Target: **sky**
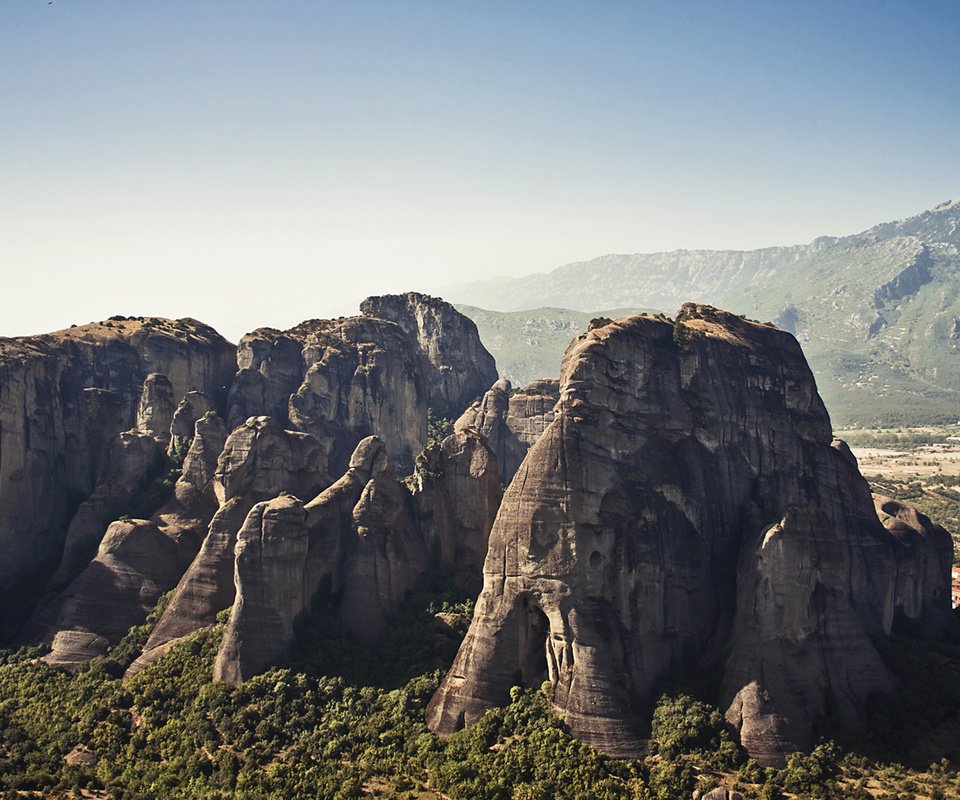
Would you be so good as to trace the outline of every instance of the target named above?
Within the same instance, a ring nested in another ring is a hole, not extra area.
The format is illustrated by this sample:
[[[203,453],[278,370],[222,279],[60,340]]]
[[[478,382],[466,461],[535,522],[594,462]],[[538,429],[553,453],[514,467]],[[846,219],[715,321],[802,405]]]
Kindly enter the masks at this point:
[[[303,319],[351,313],[365,295],[436,287],[502,275],[527,274],[613,252],[650,252],[683,248],[753,248],[850,233],[960,197],[960,3],[953,0],[646,2],[373,2],[152,0],[0,0],[0,336],[39,333],[118,314],[198,317],[233,340],[257,326],[289,327]]]

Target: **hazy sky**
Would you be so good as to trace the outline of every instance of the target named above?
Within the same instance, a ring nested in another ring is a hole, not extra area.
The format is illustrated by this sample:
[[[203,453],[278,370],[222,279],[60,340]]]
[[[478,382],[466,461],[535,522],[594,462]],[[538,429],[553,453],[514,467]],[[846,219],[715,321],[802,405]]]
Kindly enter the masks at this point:
[[[960,1],[736,2],[342,2],[119,0],[0,0],[0,335],[32,334],[121,313],[198,317],[233,339],[257,325],[289,326],[305,318],[348,312],[366,294],[436,286],[495,275],[528,273],[603,254],[690,248],[744,248],[809,241],[819,234],[843,234],[923,210],[960,193]]]

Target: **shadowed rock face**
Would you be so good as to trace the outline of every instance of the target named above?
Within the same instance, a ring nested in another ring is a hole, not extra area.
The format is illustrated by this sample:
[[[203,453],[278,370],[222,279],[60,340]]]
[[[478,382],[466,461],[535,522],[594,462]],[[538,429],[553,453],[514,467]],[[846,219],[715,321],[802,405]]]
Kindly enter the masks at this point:
[[[210,521],[202,545],[177,585],[171,600],[150,636],[142,654],[130,668],[131,674],[139,671],[164,654],[175,641],[215,621],[218,612],[231,606],[234,600],[233,562],[237,535],[253,506],[285,490],[311,496],[326,482],[322,447],[308,434],[285,430],[268,417],[254,417],[234,430],[227,439],[219,456],[211,487],[219,506]],[[193,496],[198,489],[178,486],[178,494]],[[210,467],[198,464],[196,468],[191,465],[190,474],[196,474],[205,471]]]
[[[277,662],[292,642],[294,620],[322,587],[342,628],[361,641],[371,643],[383,635],[391,616],[434,561],[468,581],[476,581],[501,493],[494,456],[476,431],[452,435],[422,453],[412,483],[414,493],[396,479],[385,445],[374,436],[360,442],[343,477],[304,506],[298,498],[287,495],[256,505],[247,516],[235,549],[235,601],[215,666],[215,679],[237,684]]]
[[[889,632],[893,617],[896,571],[894,543],[877,519],[868,489],[846,447],[833,442],[828,418],[798,344],[789,334],[706,307],[687,305],[676,324],[650,317],[627,317],[575,339],[564,357],[556,417],[529,451],[506,492],[490,538],[481,593],[471,628],[426,715],[431,730],[447,734],[475,721],[488,708],[505,703],[517,677],[529,685],[552,681],[555,709],[579,738],[615,756],[638,755],[653,685],[674,669],[695,665],[723,669],[723,700],[750,753],[766,764],[782,761],[784,753],[809,744],[814,716],[832,707],[844,725],[857,727],[867,695],[894,687],[868,636]]]
[[[184,568],[175,541],[159,530],[155,523],[146,520],[114,521],[106,531],[95,558],[56,601],[59,613],[51,619],[51,652],[42,659],[48,663],[71,669],[96,656],[105,655],[110,646],[117,643],[132,625],[139,624],[157,602],[161,594],[172,586]]]
[[[482,346],[474,323],[438,298],[413,294],[369,298],[362,303],[363,316],[325,320],[308,320],[285,332],[263,327],[242,338],[236,359],[239,369],[230,390],[228,420],[232,427],[253,415],[268,415],[294,429],[310,433],[326,447],[329,473],[342,474],[357,443],[366,436],[377,435],[386,445],[391,458],[402,474],[411,472],[416,456],[425,444],[428,406],[440,417],[455,417],[496,378],[495,362]]]
[[[875,494],[873,498],[879,520],[896,541],[897,569],[894,605],[894,630],[901,626],[905,629],[899,632],[937,637],[949,632],[955,623],[950,607],[951,570],[953,561],[953,541],[949,533],[916,509],[902,502]]]
[[[153,318],[115,319],[45,335],[0,340],[0,590],[9,588],[15,580],[59,559],[69,518],[75,507],[93,491],[102,468],[102,453],[117,434],[134,426],[144,381],[151,372],[164,374],[178,397],[193,388],[214,395],[229,381],[235,348],[210,328],[192,320],[175,321]]]
[[[474,322],[441,299],[414,292],[404,294],[370,297],[362,302],[360,308],[364,315],[386,320],[397,324],[418,343],[423,363],[423,372],[430,407],[439,418],[456,418],[470,402],[478,398],[498,378],[495,360],[483,346]]]
[[[235,555],[236,596],[214,670],[215,679],[237,684],[275,663],[292,642],[294,618],[304,610],[320,585],[328,585],[336,615],[346,630],[362,641],[372,642],[382,634],[388,618],[428,568],[428,554],[414,521],[406,488],[396,480],[384,444],[372,436],[360,442],[344,475],[305,506],[298,498],[286,494],[252,508],[239,534]]]
[[[483,437],[473,428],[453,434],[425,449],[418,458],[413,480],[416,513],[426,546],[442,567],[455,575],[459,583],[475,596],[482,588],[482,570],[491,528],[502,498],[497,459]]]
[[[454,429],[458,431],[474,428],[485,437],[496,455],[499,464],[503,485],[509,485],[528,449],[537,441],[554,417],[554,408],[559,396],[559,382],[555,379],[540,379],[514,391],[509,380],[500,379],[480,399],[472,404],[455,423]]]

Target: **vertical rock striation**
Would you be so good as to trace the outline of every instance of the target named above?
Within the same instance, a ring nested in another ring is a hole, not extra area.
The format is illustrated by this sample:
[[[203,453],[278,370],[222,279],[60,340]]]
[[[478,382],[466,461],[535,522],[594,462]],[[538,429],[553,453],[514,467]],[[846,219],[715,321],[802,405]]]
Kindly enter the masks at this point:
[[[481,343],[478,331],[474,322],[441,299],[414,292],[404,294],[369,297],[360,304],[361,312],[365,315],[396,323],[418,344],[423,364],[423,371],[430,407],[439,418],[456,418],[468,404],[480,397],[497,378],[497,371],[494,359]]]
[[[472,404],[455,422],[454,429],[458,431],[475,428],[486,438],[497,457],[501,472],[501,479],[504,485],[509,484],[528,450],[537,440],[554,417],[554,407],[559,397],[559,382],[555,379],[539,379],[515,391],[508,380],[500,379],[481,398]]]
[[[41,336],[0,339],[0,591],[11,591],[18,581],[35,581],[35,574],[51,569],[59,562],[68,522],[79,503],[92,493],[103,470],[103,454],[116,435],[135,426],[144,381],[152,372],[165,375],[177,398],[193,388],[217,396],[232,374],[233,346],[208,327],[189,319],[175,321],[156,318],[117,318]]]
[[[894,541],[877,519],[868,487],[845,446],[832,440],[829,420],[797,342],[787,333],[707,307],[687,304],[675,323],[651,317],[627,317],[586,333],[573,342],[564,357],[556,417],[531,448],[507,490],[490,537],[482,591],[469,633],[426,714],[433,731],[447,734],[475,721],[486,709],[506,702],[512,683],[554,683],[554,707],[577,737],[613,755],[628,756],[641,752],[645,714],[656,682],[678,668],[711,665],[723,671],[723,701],[749,752],[765,763],[779,763],[788,751],[809,745],[814,716],[833,712],[845,726],[860,726],[867,696],[895,688],[869,637],[891,631],[897,569]]]

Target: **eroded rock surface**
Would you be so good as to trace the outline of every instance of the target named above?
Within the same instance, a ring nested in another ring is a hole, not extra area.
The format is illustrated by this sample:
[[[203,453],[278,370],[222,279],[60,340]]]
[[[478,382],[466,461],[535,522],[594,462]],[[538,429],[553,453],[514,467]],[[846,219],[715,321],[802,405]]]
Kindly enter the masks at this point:
[[[428,554],[414,521],[408,490],[395,477],[384,443],[371,436],[357,446],[345,475],[307,504],[288,494],[257,505],[248,514],[237,541],[235,575],[236,595],[222,645],[215,666],[215,679],[236,684],[258,673],[277,660],[292,642],[294,617],[308,607],[315,593],[325,586],[336,615],[347,631],[367,643],[382,635],[387,619],[428,568]]]
[[[517,675],[526,684],[554,683],[554,707],[577,737],[615,756],[640,754],[653,686],[675,668],[710,665],[723,671],[723,706],[750,753],[764,763],[780,763],[788,751],[809,745],[814,717],[830,709],[849,728],[862,725],[865,700],[872,692],[893,690],[894,684],[869,638],[891,631],[897,570],[894,542],[877,519],[869,491],[846,447],[833,442],[829,420],[798,344],[789,334],[707,307],[688,304],[674,323],[653,317],[627,317],[579,336],[564,355],[556,416],[530,450],[506,492],[492,532],[484,570],[484,586],[470,630],[426,715],[432,731],[449,733],[475,721],[488,708],[505,703]]]
[[[508,380],[502,379],[494,383],[481,399],[473,403],[455,422],[454,429],[458,431],[474,428],[486,437],[498,460],[503,485],[509,484],[530,447],[535,443],[554,417],[554,408],[559,397],[559,381],[555,379],[539,379],[515,391]]]
[[[132,625],[139,624],[157,602],[161,595],[175,584],[185,565],[181,562],[175,541],[161,532],[155,523],[144,519],[112,522],[104,536],[95,558],[54,602],[57,611],[51,615],[48,641],[52,650],[42,659],[48,663],[71,669],[96,656],[105,655],[109,647],[117,643]]]
[[[177,407],[177,401],[172,384],[165,374],[158,373],[152,373],[145,378],[137,412],[136,430],[149,434],[165,442],[169,440],[171,424]]]
[[[474,429],[467,429],[453,434],[425,449],[418,459],[413,481],[416,513],[426,546],[443,569],[456,575],[458,581],[475,596],[482,586],[482,571],[490,533],[502,496],[497,459],[484,438]]]
[[[874,503],[880,521],[897,542],[897,573],[894,602],[894,626],[903,628],[902,633],[919,633],[929,636],[944,635],[955,624],[950,609],[951,570],[953,562],[953,540],[948,532],[916,509],[903,502],[875,494]]]
[[[475,323],[448,303],[438,298],[414,292],[404,294],[369,297],[360,304],[362,314],[396,323],[417,342],[424,361],[424,376],[430,407],[439,418],[456,418],[468,404],[480,397],[497,378],[496,361],[483,346]]]
[[[105,449],[118,433],[134,428],[144,381],[150,373],[165,374],[178,398],[193,388],[215,396],[233,372],[234,347],[210,328],[193,320],[170,320],[155,318],[117,318],[45,335],[0,340],[0,590],[9,590],[16,581],[53,567],[59,561],[71,511],[93,492],[102,469]]]
[[[308,434],[285,430],[269,417],[254,417],[229,434],[218,458],[212,488],[219,505],[212,518],[199,551],[177,585],[171,600],[150,636],[142,654],[129,670],[137,672],[161,656],[175,641],[214,622],[218,612],[230,607],[234,599],[233,563],[237,535],[253,505],[285,491],[312,497],[327,480],[320,444]],[[190,493],[196,490],[183,487],[182,491]]]

